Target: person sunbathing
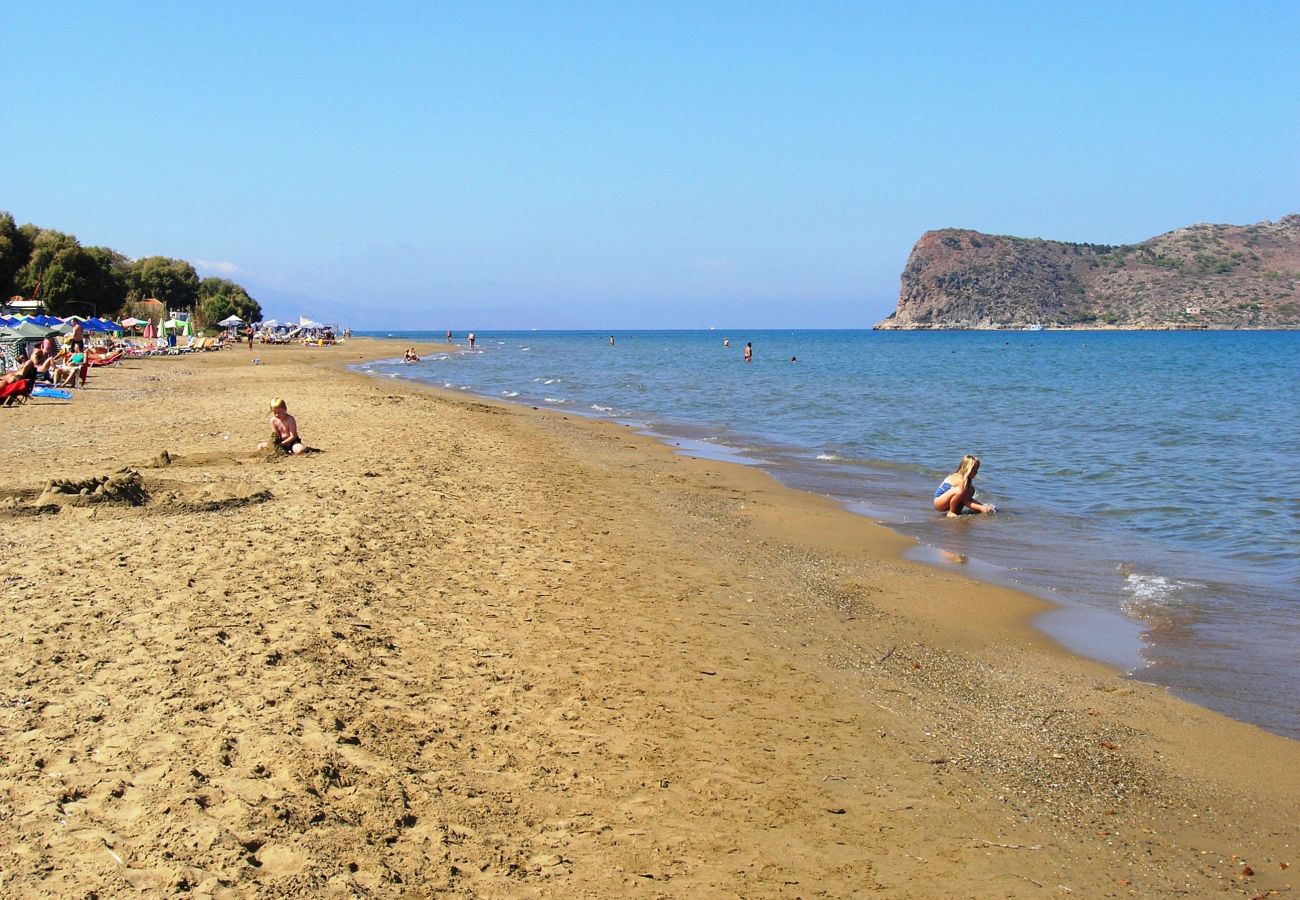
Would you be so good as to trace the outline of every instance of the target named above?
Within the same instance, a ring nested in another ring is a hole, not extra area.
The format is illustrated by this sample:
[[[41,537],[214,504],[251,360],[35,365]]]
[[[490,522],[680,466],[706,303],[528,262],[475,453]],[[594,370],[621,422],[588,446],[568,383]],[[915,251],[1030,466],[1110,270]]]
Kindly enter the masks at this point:
[[[31,359],[34,369],[33,379],[37,381],[53,382],[56,365],[55,359],[45,353],[42,349],[38,348],[32,352]]]
[[[33,353],[19,358],[17,367],[3,376],[0,383],[9,384],[23,380],[34,380],[37,372]]]
[[[0,405],[11,406],[25,401],[37,374],[36,365],[33,354],[21,358],[17,367],[12,371],[4,374],[0,379]]]
[[[80,375],[82,388],[85,384],[89,365],[84,351],[72,352],[65,350],[55,358],[52,373],[55,387],[75,387],[78,375]]]

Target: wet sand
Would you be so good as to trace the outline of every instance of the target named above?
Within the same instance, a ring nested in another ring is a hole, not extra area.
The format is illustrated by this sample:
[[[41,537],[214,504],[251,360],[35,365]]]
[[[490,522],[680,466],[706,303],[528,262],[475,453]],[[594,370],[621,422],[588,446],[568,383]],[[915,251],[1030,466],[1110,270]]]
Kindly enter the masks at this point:
[[[749,468],[686,458],[623,427],[347,373],[344,364],[402,347],[356,340],[334,349],[264,347],[132,362],[97,374],[71,404],[42,401],[0,413],[0,546],[5,556],[0,627],[0,895],[35,897],[188,893],[193,896],[754,896],[823,897],[1257,896],[1290,889],[1300,806],[1300,744],[1236,723],[1065,652],[1026,624],[1041,601],[901,559],[907,540]],[[273,395],[285,397],[315,455],[280,460],[257,453]]]

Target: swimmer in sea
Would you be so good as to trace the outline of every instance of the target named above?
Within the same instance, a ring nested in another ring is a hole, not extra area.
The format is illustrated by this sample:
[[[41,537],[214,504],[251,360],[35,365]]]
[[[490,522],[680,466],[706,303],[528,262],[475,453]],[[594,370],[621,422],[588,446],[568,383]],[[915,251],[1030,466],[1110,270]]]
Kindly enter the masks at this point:
[[[992,513],[997,511],[995,505],[975,502],[973,480],[980,467],[979,457],[967,454],[961,460],[955,472],[946,477],[934,494],[933,504],[936,511],[945,512],[948,517],[957,517],[965,507],[976,513]]]
[[[752,362],[753,353],[752,346],[752,342],[747,342],[744,351],[744,361],[748,363]]]

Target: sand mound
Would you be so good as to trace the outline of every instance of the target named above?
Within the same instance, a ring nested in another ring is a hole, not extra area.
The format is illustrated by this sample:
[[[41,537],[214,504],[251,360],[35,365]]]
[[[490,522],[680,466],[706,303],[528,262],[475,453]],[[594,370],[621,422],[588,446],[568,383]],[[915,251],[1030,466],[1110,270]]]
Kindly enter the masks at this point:
[[[102,475],[81,480],[51,479],[36,500],[37,507],[108,503],[141,506],[148,502],[149,496],[139,472],[131,469],[123,469],[111,475]]]
[[[0,506],[12,515],[35,515],[59,512],[66,508],[117,508],[123,511],[134,510],[141,514],[189,512],[213,512],[260,504],[273,499],[273,494],[267,489],[254,489],[238,482],[197,484],[144,478],[138,470],[124,468],[115,473],[79,479],[50,479],[41,490],[10,491]]]

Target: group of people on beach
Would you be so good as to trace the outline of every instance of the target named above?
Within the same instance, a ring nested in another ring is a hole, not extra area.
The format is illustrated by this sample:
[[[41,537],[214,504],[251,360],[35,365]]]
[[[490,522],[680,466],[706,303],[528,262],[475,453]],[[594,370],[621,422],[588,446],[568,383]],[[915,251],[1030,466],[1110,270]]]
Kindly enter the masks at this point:
[[[16,367],[0,376],[0,404],[10,406],[22,402],[30,391],[18,391],[18,386],[29,389],[39,383],[58,388],[86,387],[92,361],[87,346],[84,328],[76,321],[62,348],[53,334],[46,334],[37,345],[19,356]]]

